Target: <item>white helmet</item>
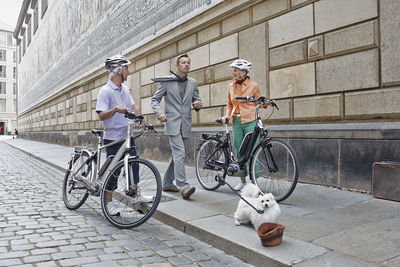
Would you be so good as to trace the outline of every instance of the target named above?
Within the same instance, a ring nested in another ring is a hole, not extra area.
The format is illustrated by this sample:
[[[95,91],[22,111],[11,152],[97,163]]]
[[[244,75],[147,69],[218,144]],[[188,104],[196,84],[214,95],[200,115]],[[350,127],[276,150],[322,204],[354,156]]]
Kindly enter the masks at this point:
[[[126,66],[132,63],[122,55],[116,55],[106,59],[105,64],[105,68],[110,72],[116,68],[117,67],[122,66]]]
[[[238,68],[240,70],[246,71],[248,74],[251,70],[251,66],[252,66],[251,62],[249,62],[245,60],[241,59],[236,59],[238,60],[234,60],[229,66],[231,67]]]

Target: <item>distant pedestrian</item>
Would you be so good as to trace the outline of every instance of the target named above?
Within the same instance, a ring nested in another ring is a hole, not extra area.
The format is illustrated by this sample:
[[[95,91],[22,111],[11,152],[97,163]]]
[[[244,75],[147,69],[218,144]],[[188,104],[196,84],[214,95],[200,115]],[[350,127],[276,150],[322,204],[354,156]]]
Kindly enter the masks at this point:
[[[18,133],[17,129],[15,129],[13,135],[13,139],[16,138],[18,138]]]

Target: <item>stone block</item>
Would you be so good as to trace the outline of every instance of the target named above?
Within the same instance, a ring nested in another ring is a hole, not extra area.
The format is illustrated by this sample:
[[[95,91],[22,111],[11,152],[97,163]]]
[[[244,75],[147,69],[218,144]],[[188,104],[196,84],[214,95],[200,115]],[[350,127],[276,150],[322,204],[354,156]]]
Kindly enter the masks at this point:
[[[332,95],[327,95],[311,97],[294,99],[294,119],[325,118],[338,118],[342,116],[342,99],[341,94],[336,94]]]
[[[173,43],[161,49],[160,54],[161,52],[161,60],[164,60],[172,57],[176,55],[177,53],[177,43]]]
[[[140,89],[140,94],[141,98],[148,97],[152,96],[152,84],[147,84],[149,85],[142,86]]]
[[[395,88],[381,89],[364,91],[348,93],[345,93],[345,116],[372,116],[396,114],[400,114],[400,87]]]
[[[313,5],[309,5],[304,7],[270,20],[269,23],[269,48],[276,46],[310,36],[314,34],[313,7]]]
[[[296,63],[305,62],[306,60],[306,41],[301,41],[273,49],[270,50],[270,67],[276,67],[280,66],[282,67],[287,65]]]
[[[307,5],[316,1],[320,1],[318,0],[291,0],[291,4],[292,8],[296,8]]]
[[[171,61],[167,60],[155,65],[155,77],[161,77],[165,76],[170,75],[170,62]]]
[[[372,177],[372,192],[374,197],[398,201],[400,201],[400,162],[392,162],[384,161],[382,162],[374,162],[372,170],[373,170]]]
[[[210,85],[203,85],[198,87],[199,91],[199,95],[202,101],[202,106],[205,107],[209,107],[210,105]]]
[[[232,68],[228,66],[231,64],[231,61],[227,61],[229,62],[226,62],[215,65],[214,70],[214,75],[215,81],[228,80],[226,79],[232,78]]]
[[[307,95],[311,95],[315,94],[315,64],[313,63],[304,64],[286,68],[275,70],[270,72],[270,98],[274,99],[277,98],[283,98],[297,96]]]
[[[138,107],[140,108],[141,101],[140,100],[140,72],[137,72],[133,74],[131,80],[131,94],[133,99]]]
[[[154,113],[152,108],[151,105],[151,97],[146,97],[148,98],[142,98],[141,101],[141,110],[142,114],[150,114]]]
[[[379,86],[379,54],[378,49],[369,50],[361,52],[319,61],[317,63],[316,73],[317,77],[317,93],[322,93],[342,91],[370,88]]]
[[[323,40],[324,40],[321,34],[320,36],[318,36],[311,38],[308,39],[308,59],[310,60],[314,60],[321,59],[324,55],[323,46],[324,48]]]
[[[210,64],[214,64],[232,59],[237,58],[238,56],[238,34],[236,33],[211,43],[210,44]]]
[[[147,61],[146,57],[144,57],[135,61],[135,69],[136,71],[144,68],[147,66]]]
[[[178,52],[181,53],[188,50],[193,47],[196,46],[196,34],[193,34],[189,36],[182,39],[178,41]]]
[[[267,41],[266,30],[266,23],[262,23],[257,25],[240,32],[239,35],[239,58],[242,58],[252,62],[251,78],[258,83],[262,95],[267,96],[267,79],[266,74],[268,73],[267,64],[267,49],[266,45]]]
[[[220,24],[218,23],[216,23],[198,32],[197,35],[198,40],[198,44],[201,44],[209,41],[215,39],[220,36]]]
[[[140,71],[140,81],[142,86],[153,82],[152,81],[151,79],[154,78],[154,70],[155,70],[154,66],[150,66],[152,67],[149,67]]]
[[[223,34],[227,34],[236,31],[249,25],[250,23],[250,11],[251,10],[247,9],[226,19],[222,21],[222,30]]]
[[[214,76],[214,67],[210,67],[205,69],[205,83],[213,83],[215,81]]]
[[[378,15],[377,6],[377,0],[354,0],[350,1],[346,0],[322,0],[314,3],[315,13],[315,32],[316,34],[324,32],[348,25],[361,21],[375,17]]]
[[[334,32],[329,33],[325,35],[325,55],[333,55],[351,51],[374,47],[378,46],[378,25],[377,21],[373,21],[367,23],[355,26]]]
[[[328,185],[331,186],[338,186],[338,165],[339,141],[334,139],[293,139],[289,141],[298,157],[299,162],[298,163],[301,168],[299,179],[300,182]]]
[[[232,82],[230,81],[224,81],[212,84],[211,84],[210,88],[211,102],[211,106],[223,105],[227,105],[226,104],[228,100],[228,85]]]
[[[266,108],[268,109],[260,109],[260,115],[263,120],[265,120],[269,118],[268,120],[286,120],[290,119],[291,115],[291,110],[292,110],[291,106],[291,102],[290,98],[285,100],[277,100],[276,103],[279,109],[280,110],[275,109],[271,116],[271,113],[273,108],[271,107]]]
[[[270,0],[268,1],[263,1],[259,4],[255,5],[253,8],[253,22],[257,22],[262,20],[266,20],[284,13],[288,11],[289,11],[289,7],[288,2],[287,0]]]
[[[399,51],[400,37],[399,24],[400,26],[400,1],[392,0],[380,0],[380,23],[381,45],[381,69],[382,81],[383,85],[400,84],[400,55]]]
[[[160,51],[158,50],[152,53],[147,56],[147,64],[149,65],[153,65],[155,63],[159,62],[161,57],[160,55]]]
[[[200,110],[199,117],[199,123],[204,124],[216,124],[215,120],[223,115],[225,111],[224,107],[215,107],[213,108],[205,108]]]
[[[210,64],[210,48],[208,44],[203,46],[202,46],[190,51],[187,53],[189,56],[191,60],[191,70],[194,70],[206,67]],[[174,64],[175,66],[175,61]]]
[[[202,70],[199,70],[192,72],[189,73],[188,76],[196,80],[198,85],[203,85],[205,83],[204,74],[204,69],[200,69]]]
[[[346,188],[352,188],[371,192],[372,176],[372,169],[373,163],[390,159],[393,159],[393,155],[397,155],[400,150],[400,140],[357,140],[345,139],[341,141],[340,154],[340,173],[341,181],[339,186]]]

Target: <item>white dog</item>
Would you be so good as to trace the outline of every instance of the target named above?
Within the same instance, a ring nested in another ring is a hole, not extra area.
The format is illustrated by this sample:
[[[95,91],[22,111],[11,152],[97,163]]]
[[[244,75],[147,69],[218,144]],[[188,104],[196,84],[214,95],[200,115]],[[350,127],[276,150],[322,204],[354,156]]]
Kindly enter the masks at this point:
[[[273,194],[269,193],[259,196],[259,191],[256,185],[250,183],[245,186],[242,191],[242,197],[243,197],[256,208],[265,212],[260,214],[250,206],[241,199],[238,204],[237,210],[234,214],[235,225],[239,225],[242,223],[247,223],[251,222],[255,228],[257,230],[260,225],[265,222],[271,222],[275,223],[278,221],[281,211],[279,206],[275,200]]]

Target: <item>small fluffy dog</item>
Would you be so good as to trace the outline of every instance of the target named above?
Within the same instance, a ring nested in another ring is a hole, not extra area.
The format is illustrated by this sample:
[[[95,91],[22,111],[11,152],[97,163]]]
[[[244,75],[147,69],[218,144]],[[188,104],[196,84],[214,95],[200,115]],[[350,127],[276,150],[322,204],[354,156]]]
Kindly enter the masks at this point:
[[[259,210],[263,210],[264,214],[260,214],[240,198],[236,212],[234,214],[235,225],[239,225],[243,223],[247,223],[251,222],[255,228],[257,230],[260,225],[265,222],[271,222],[275,223],[278,221],[281,211],[279,206],[275,200],[274,196],[270,193],[262,195],[258,195],[259,191],[256,185],[249,183],[243,189],[241,195],[250,203]]]

